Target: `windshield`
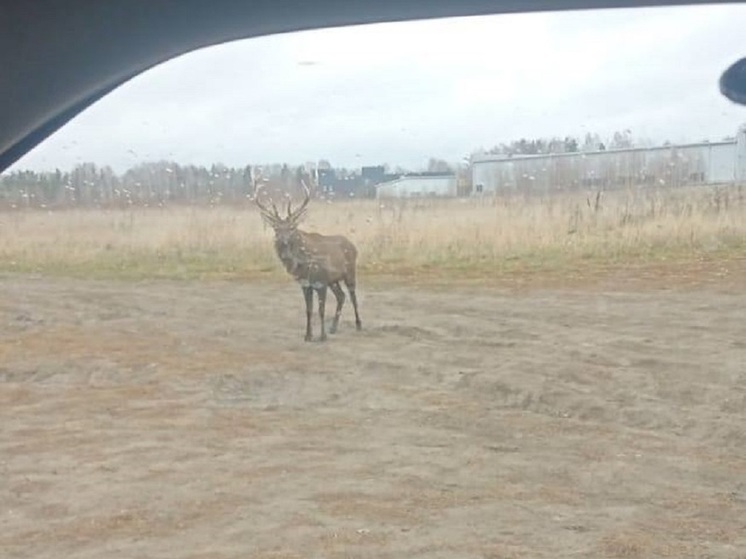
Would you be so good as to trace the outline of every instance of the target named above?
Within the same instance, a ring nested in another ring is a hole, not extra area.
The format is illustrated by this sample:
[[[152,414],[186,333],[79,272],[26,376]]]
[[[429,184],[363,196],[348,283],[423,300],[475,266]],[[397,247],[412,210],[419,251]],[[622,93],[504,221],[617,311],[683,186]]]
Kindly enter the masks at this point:
[[[703,6],[486,16],[306,31],[230,43],[184,55],[144,73],[102,99],[0,175],[0,420],[0,547],[15,557],[71,556],[310,557],[740,557],[746,547],[746,258],[746,111],[718,91],[720,73],[744,54],[744,5]]]

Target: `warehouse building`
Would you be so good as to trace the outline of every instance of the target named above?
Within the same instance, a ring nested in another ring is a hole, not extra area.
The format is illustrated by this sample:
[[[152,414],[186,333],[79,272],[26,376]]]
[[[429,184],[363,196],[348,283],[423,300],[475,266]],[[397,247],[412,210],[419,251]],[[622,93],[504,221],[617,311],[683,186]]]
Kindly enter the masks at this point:
[[[726,184],[746,181],[746,125],[743,125],[732,140],[655,147],[534,155],[476,155],[472,157],[472,195],[498,194],[514,192],[544,194],[559,191],[586,189],[613,189],[633,186],[658,185],[682,186],[701,184]]]
[[[456,197],[457,193],[457,177],[451,173],[409,173],[392,180],[376,185],[376,198],[382,198]]]

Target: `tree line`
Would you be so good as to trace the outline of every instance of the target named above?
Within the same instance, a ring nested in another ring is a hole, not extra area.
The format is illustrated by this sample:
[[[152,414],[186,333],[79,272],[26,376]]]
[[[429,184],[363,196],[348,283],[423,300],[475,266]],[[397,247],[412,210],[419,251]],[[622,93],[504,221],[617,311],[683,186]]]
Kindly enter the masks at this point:
[[[233,167],[218,163],[210,166],[184,165],[167,161],[141,163],[118,175],[110,166],[99,166],[90,162],[77,165],[70,171],[47,171],[17,170],[0,176],[0,209],[19,209],[26,208],[55,209],[79,207],[121,208],[133,206],[144,207],[160,207],[168,205],[234,205],[247,203],[254,194],[254,181],[258,180],[280,190],[295,187],[302,179],[314,186],[307,166],[292,166],[285,164]]]
[[[253,192],[251,166],[237,168],[216,164],[209,167],[192,165],[181,165],[171,162],[162,161],[139,164],[120,174],[115,173],[110,166],[98,166],[93,163],[79,164],[68,172],[57,170],[44,172],[25,170],[11,172],[0,177],[0,205],[7,209],[28,207],[41,208],[159,206],[170,204],[191,204],[214,205],[225,203],[235,203],[247,199]]]
[[[487,150],[487,154],[518,155],[533,155],[544,154],[601,151],[608,149],[623,149],[638,146],[649,145],[650,141],[634,141],[631,130],[615,131],[610,138],[603,140],[598,133],[586,133],[583,138],[570,136],[530,139],[524,138],[507,143],[500,143]]]
[[[0,209],[39,208],[101,207],[106,208],[135,206],[152,207],[181,204],[202,205],[244,204],[253,196],[253,181],[258,169],[262,177],[281,187],[299,183],[299,175],[309,172],[308,166],[291,166],[284,164],[232,167],[217,163],[210,166],[182,165],[167,161],[141,163],[119,174],[107,166],[98,166],[93,163],[81,163],[69,171],[43,171],[20,170],[0,175]],[[591,151],[624,148],[648,144],[634,141],[629,130],[614,133],[606,142],[597,134],[587,133],[583,139],[569,136],[531,139],[524,138],[493,146],[487,154],[522,155]],[[451,172],[468,177],[468,165],[430,157],[425,170],[432,172]],[[357,171],[336,168],[338,175],[353,176]],[[318,168],[331,168],[331,162],[324,160],[318,162]],[[393,171],[404,173],[408,171],[397,166]]]

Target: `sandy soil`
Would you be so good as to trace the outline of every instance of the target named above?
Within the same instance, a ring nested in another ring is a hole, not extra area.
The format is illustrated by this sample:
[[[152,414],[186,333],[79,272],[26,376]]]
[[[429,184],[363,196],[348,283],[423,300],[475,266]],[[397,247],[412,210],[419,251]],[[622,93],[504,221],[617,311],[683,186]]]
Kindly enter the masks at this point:
[[[356,332],[347,307],[339,333],[325,344],[303,342],[303,296],[290,282],[273,285],[130,283],[0,277],[0,556],[46,558],[431,557],[435,558],[584,557],[746,557],[746,289],[725,292],[709,287],[624,293],[623,289],[502,291],[360,287],[364,332]]]

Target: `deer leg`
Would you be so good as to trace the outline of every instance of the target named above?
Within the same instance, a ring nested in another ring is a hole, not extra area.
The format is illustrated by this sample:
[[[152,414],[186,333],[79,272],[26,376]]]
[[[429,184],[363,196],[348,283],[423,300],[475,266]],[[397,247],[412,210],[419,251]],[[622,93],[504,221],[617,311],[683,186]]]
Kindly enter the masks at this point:
[[[337,301],[337,305],[334,318],[331,326],[328,333],[332,334],[336,333],[341,313],[345,300],[345,295],[342,289],[339,284],[339,282],[336,282],[332,284],[331,283],[330,287],[335,296]]]
[[[356,325],[356,328],[359,332],[362,328],[361,320],[359,314],[355,288],[355,282],[351,281],[345,280],[345,284],[349,292],[351,301],[354,309]]]
[[[327,290],[327,286],[325,285],[317,289],[318,296],[319,314],[321,326],[321,330],[320,341],[325,341],[327,338],[325,328],[325,309]]]
[[[306,328],[305,341],[312,341],[312,325],[311,325],[313,310],[313,291],[312,287],[308,286],[302,288],[304,296],[306,307],[306,315],[307,319]]]

